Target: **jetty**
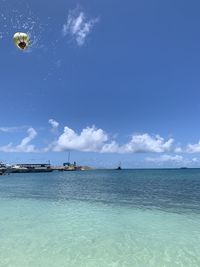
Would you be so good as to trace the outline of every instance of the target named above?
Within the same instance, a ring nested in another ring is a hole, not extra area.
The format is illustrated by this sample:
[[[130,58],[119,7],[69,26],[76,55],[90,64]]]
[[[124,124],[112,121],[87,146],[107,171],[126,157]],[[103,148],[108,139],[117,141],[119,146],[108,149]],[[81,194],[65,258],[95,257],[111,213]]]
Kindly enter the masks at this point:
[[[50,164],[15,164],[17,165],[13,165],[9,167],[8,166],[6,172],[9,173],[28,173],[45,172],[52,172],[53,170]]]
[[[56,166],[52,166],[49,161],[49,163],[48,164],[44,163],[35,163],[37,164],[32,163],[28,163],[9,165],[1,163],[0,164],[0,175],[6,174],[17,173],[47,173],[55,171],[79,171],[90,170],[93,168],[86,166],[81,166],[76,164],[76,162],[75,162],[72,164],[68,162],[67,163],[63,163],[63,165]]]

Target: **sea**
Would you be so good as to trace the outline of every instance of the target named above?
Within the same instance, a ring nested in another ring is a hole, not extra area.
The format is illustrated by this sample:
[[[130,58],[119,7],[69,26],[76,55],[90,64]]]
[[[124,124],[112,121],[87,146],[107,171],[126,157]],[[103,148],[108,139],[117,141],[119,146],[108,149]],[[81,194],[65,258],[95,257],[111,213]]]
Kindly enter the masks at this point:
[[[179,267],[200,267],[200,169],[157,169],[155,170],[98,170],[74,172],[65,172],[14,174],[0,176],[0,267]]]

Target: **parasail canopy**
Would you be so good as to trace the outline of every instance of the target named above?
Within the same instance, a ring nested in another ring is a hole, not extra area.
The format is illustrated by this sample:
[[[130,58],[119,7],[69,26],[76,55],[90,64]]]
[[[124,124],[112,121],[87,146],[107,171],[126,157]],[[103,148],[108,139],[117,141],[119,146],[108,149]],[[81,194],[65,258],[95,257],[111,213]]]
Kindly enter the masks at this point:
[[[28,48],[30,42],[30,38],[28,34],[20,32],[18,32],[14,34],[13,39],[13,40],[15,44],[19,49],[24,50]]]

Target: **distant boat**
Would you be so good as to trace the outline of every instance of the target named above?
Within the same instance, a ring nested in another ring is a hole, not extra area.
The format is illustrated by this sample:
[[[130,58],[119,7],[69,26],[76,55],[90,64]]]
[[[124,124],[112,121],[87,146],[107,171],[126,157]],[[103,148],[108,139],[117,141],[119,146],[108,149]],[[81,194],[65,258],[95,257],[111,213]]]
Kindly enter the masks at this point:
[[[121,163],[120,161],[119,164],[117,168],[115,169],[118,170],[122,170]]]
[[[122,169],[119,165],[116,170],[122,170]]]

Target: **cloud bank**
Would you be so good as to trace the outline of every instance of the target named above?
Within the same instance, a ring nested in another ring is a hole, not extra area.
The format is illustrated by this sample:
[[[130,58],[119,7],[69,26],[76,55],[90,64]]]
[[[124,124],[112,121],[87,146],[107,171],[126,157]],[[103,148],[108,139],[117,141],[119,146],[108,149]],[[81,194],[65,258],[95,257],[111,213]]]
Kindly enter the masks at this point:
[[[0,152],[58,152],[70,150],[85,152],[108,153],[128,154],[141,153],[158,153],[162,154],[167,153],[174,153],[175,155],[164,154],[158,157],[149,157],[145,159],[148,162],[184,162],[184,159],[180,153],[200,153],[200,142],[195,144],[189,144],[184,148],[177,146],[173,138],[169,138],[167,139],[158,135],[153,135],[146,133],[132,134],[127,142],[121,144],[113,138],[104,130],[93,126],[84,128],[79,132],[78,132],[67,126],[64,127],[63,132],[59,133],[59,128],[60,124],[54,119],[49,119],[48,122],[51,126],[51,130],[54,134],[54,139],[46,147],[38,148],[32,143],[37,135],[37,131],[31,127],[27,129],[27,136],[20,141],[18,145],[15,145],[11,142],[0,147]],[[15,133],[18,129],[22,129],[26,126],[21,127],[0,127],[0,133]],[[195,158],[191,161],[195,163]]]
[[[200,161],[196,158],[187,158],[181,155],[175,155],[163,154],[165,155],[161,155],[158,157],[149,157],[145,158],[145,161],[151,163],[153,163],[155,165],[162,166],[160,165],[164,166],[168,164],[173,165],[186,166],[191,166],[197,163],[200,163]]]
[[[86,152],[112,153],[143,153],[152,152],[159,153],[171,151],[173,147],[174,140],[171,137],[168,141],[158,135],[152,136],[146,133],[142,134],[132,135],[131,140],[127,143],[123,145],[119,145],[115,140],[110,140],[109,136],[104,130],[100,129],[96,129],[95,126],[84,128],[80,133],[77,133],[72,129],[66,126],[63,133],[58,137],[57,141],[54,142],[52,149],[55,151],[74,150]]]
[[[168,162],[175,162],[178,163],[176,162],[180,163],[183,162],[183,158],[184,160],[183,156],[179,155],[162,155],[158,157],[147,157],[145,160],[149,162],[159,163]]]

